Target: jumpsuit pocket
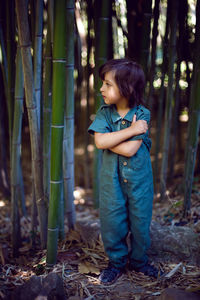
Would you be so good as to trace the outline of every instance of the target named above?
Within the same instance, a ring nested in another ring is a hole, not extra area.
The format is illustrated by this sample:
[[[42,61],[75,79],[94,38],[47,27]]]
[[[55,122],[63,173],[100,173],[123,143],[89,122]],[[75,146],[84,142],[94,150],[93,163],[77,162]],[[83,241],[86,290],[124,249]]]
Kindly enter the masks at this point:
[[[133,170],[139,170],[144,169],[142,170],[146,169],[146,168],[148,164],[148,159],[149,153],[145,145],[143,143],[137,152],[131,159],[131,166]]]

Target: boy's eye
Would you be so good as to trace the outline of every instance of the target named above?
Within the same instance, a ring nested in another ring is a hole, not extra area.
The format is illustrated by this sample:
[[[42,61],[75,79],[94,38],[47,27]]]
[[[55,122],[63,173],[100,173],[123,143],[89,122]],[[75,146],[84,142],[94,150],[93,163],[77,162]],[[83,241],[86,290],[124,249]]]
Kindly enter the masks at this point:
[[[106,84],[107,86],[111,86],[111,84],[107,83]]]

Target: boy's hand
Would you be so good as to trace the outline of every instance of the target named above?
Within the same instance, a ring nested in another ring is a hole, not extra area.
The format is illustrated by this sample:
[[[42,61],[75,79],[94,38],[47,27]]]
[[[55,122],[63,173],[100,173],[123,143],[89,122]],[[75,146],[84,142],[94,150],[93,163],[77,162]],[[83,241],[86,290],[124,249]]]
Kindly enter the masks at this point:
[[[141,134],[146,133],[146,132],[148,129],[148,125],[146,121],[144,120],[140,120],[136,121],[136,113],[133,118],[133,120],[131,126],[133,129],[134,127],[134,135],[138,135]]]

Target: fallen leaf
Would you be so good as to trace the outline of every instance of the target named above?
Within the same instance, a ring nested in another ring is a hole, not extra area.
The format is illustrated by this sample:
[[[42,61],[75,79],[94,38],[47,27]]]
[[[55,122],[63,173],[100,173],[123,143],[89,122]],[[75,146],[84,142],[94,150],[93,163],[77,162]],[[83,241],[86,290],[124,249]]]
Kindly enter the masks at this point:
[[[98,268],[91,264],[87,262],[81,262],[78,267],[79,272],[82,274],[88,274],[90,273],[98,275],[100,274],[100,270]]]

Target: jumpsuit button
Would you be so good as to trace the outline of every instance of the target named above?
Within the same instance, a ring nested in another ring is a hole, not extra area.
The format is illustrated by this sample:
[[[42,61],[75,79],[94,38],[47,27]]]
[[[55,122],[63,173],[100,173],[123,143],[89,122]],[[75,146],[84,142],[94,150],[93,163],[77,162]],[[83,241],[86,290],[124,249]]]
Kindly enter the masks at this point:
[[[124,163],[123,161],[123,165],[126,166],[127,164],[126,160]]]
[[[124,179],[124,183],[127,183],[129,181],[126,179]]]
[[[126,123],[123,119],[122,124],[123,125],[127,124]]]

